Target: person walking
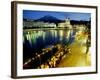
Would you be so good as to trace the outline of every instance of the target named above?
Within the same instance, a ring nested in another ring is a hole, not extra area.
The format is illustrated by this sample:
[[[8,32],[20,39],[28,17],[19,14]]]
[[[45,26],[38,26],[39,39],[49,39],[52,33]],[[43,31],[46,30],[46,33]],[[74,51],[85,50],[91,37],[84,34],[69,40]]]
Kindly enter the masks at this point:
[[[89,33],[87,38],[86,45],[86,55],[88,53],[91,42],[90,43]]]

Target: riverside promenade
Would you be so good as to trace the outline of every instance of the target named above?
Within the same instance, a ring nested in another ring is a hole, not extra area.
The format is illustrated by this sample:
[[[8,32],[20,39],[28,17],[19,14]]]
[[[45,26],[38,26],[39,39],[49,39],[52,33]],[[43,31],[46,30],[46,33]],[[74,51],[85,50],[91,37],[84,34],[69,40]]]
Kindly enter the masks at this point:
[[[80,33],[82,34],[77,34],[75,37],[75,41],[68,47],[71,49],[71,53],[66,55],[60,62],[60,64],[58,64],[58,67],[78,67],[87,66],[91,66],[91,58],[90,47],[89,50],[86,55],[86,50],[87,46],[86,48],[87,43],[86,45],[87,34],[84,34]]]

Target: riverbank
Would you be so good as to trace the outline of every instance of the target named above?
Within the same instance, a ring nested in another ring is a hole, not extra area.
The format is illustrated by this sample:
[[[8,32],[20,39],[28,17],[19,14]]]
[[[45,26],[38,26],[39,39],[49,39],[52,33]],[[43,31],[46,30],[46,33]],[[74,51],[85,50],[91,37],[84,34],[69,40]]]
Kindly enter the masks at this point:
[[[23,31],[30,31],[43,30],[79,30],[76,28],[35,28],[33,29],[23,29]]]
[[[82,66],[91,66],[91,54],[90,54],[90,51],[88,51],[88,53],[86,54],[86,44],[84,42],[85,39],[85,40],[87,35],[84,35],[82,36],[80,35],[81,36],[80,39],[76,39],[69,47],[71,49],[71,53],[66,55],[64,59],[60,61],[60,64],[58,64],[58,67],[82,67]],[[80,39],[82,39],[83,38],[83,40],[81,40],[81,42],[80,42]],[[84,44],[83,44],[84,43]]]

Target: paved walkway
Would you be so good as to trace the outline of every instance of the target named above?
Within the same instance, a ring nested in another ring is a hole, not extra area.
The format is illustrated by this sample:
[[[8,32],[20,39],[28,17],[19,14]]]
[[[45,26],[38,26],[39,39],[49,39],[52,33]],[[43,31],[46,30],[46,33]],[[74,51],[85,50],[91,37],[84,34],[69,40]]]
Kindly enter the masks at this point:
[[[78,36],[75,40],[69,47],[71,49],[71,53],[66,55],[61,61],[59,65],[57,66],[60,67],[75,67],[80,66],[78,67],[83,66],[91,66],[91,59],[90,61],[91,57],[90,52],[89,50],[87,54],[86,53],[86,44],[85,39],[86,41],[86,35],[82,35],[84,36],[79,36],[79,39]]]

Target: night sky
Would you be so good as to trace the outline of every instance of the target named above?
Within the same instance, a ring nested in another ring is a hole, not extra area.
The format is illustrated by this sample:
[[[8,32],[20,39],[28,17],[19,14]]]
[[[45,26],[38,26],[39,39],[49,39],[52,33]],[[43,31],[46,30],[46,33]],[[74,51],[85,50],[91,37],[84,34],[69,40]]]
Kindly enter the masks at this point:
[[[61,20],[65,20],[66,18],[70,18],[70,20],[75,20],[80,21],[81,20],[85,21],[89,21],[90,17],[91,19],[91,14],[89,13],[84,13],[70,12],[60,12],[46,11],[41,11],[27,10],[23,10],[23,18],[26,19],[35,19],[33,20],[38,19],[47,15],[49,15],[57,18]]]

